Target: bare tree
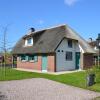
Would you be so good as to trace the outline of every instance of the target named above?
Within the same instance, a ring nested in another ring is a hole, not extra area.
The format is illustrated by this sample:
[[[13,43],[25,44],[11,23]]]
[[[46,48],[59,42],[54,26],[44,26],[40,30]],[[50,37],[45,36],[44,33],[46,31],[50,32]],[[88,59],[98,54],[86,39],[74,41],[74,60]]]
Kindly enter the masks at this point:
[[[9,24],[4,27],[2,27],[3,30],[0,43],[1,43],[0,46],[0,48],[4,58],[4,68],[6,64],[6,54],[9,49],[10,49],[8,40],[7,39],[8,30]]]

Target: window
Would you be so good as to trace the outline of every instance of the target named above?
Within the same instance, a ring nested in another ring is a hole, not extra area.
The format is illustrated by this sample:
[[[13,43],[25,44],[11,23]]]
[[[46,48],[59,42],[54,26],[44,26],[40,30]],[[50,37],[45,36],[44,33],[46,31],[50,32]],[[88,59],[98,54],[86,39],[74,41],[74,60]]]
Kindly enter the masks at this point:
[[[100,62],[100,56],[98,57],[99,56],[94,56],[94,60],[98,61],[99,60]]]
[[[27,40],[27,44],[32,44],[32,39],[30,38],[28,39]]]
[[[72,48],[72,40],[68,40],[68,47]]]
[[[32,46],[33,44],[33,38],[29,38],[25,40],[25,46]]]
[[[29,55],[29,60],[28,58],[29,61],[34,60],[34,55]]]
[[[21,61],[27,61],[28,60],[28,56],[24,55],[21,55],[21,57],[20,55]]]
[[[60,50],[56,51],[59,52],[60,52]]]
[[[38,57],[35,55],[29,55],[29,59],[28,60],[33,62],[37,62],[38,61]]]
[[[38,56],[34,55],[26,55],[22,54],[24,55],[20,55],[20,60],[23,62],[29,61],[32,62],[37,62],[38,60]]]
[[[21,61],[24,60],[25,60],[25,56],[21,56]]]
[[[64,52],[63,49],[62,52]]]
[[[72,61],[72,52],[66,52],[66,57],[65,55],[66,59],[65,57],[66,61]]]

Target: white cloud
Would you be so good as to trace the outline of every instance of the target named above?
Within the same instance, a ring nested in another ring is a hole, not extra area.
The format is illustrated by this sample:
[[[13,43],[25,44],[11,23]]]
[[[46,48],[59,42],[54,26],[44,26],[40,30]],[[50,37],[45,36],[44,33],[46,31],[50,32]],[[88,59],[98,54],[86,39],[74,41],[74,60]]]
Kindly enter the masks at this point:
[[[80,0],[64,0],[65,4],[69,5],[67,6],[72,6],[73,5],[78,1]]]

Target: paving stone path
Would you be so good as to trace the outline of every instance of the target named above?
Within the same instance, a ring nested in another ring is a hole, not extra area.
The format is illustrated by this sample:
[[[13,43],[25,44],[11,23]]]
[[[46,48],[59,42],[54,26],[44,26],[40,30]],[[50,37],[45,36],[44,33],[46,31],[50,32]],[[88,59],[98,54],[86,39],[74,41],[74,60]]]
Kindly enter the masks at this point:
[[[0,82],[0,100],[91,100],[96,97],[99,96],[100,96],[100,93],[95,92],[79,88],[63,84],[49,80],[41,78],[33,78],[31,79],[20,80],[12,81]]]

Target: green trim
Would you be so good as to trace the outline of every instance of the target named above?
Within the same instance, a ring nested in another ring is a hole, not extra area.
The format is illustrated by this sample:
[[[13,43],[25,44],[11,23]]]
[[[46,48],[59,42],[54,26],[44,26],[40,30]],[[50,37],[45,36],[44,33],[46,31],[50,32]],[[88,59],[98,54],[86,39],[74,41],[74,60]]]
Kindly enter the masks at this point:
[[[25,55],[25,60],[28,61],[28,57],[29,56]]]
[[[99,60],[100,62],[100,56],[98,57],[99,56],[94,56],[94,58],[97,62]]]
[[[28,58],[29,58],[28,61],[33,60],[34,60],[34,55],[29,55]]]
[[[21,61],[23,60],[27,60],[26,59],[25,55],[20,55],[21,59]]]
[[[38,60],[38,56],[35,55],[34,58],[34,62],[37,62]]]

